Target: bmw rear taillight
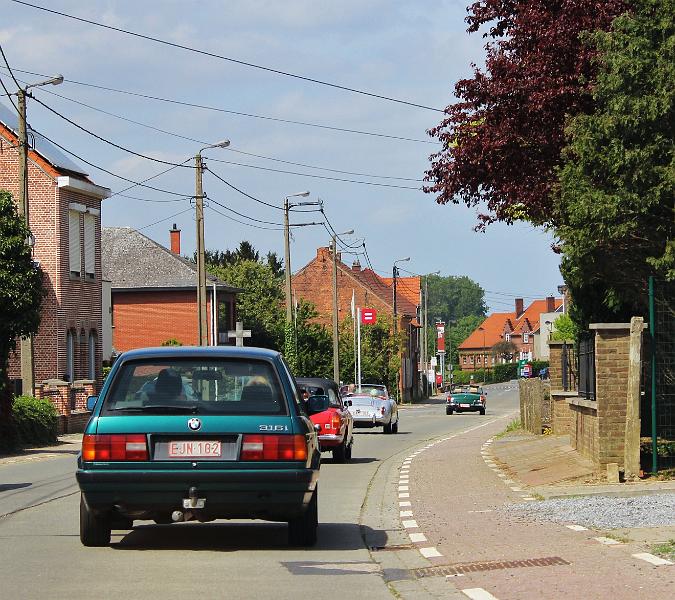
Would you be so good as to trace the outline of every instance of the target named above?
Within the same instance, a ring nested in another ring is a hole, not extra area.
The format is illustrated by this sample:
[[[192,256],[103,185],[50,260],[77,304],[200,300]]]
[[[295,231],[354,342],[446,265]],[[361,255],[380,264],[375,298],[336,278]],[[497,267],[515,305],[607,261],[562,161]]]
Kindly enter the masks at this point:
[[[147,442],[145,434],[102,434],[100,435],[84,435],[82,446],[82,461],[146,461],[149,457]]]
[[[330,424],[333,429],[338,430],[340,429],[340,417],[335,414],[331,416],[331,422]]]
[[[241,453],[240,457],[242,461],[305,461],[307,458],[307,448],[305,436],[301,435],[278,435],[244,434],[242,440]]]
[[[384,406],[380,407],[381,416],[382,415],[386,414],[385,413],[385,407]]]

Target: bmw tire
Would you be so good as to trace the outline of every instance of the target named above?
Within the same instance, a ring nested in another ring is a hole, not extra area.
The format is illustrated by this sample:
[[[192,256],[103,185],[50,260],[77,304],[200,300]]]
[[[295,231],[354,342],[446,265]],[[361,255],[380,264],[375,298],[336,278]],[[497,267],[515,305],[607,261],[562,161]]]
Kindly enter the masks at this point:
[[[334,462],[339,463],[345,463],[347,459],[347,442],[346,437],[341,444],[332,450],[332,454]]]
[[[109,514],[103,514],[97,515],[90,510],[85,501],[83,495],[81,495],[80,506],[80,538],[82,545],[89,547],[102,547],[110,545],[111,531],[111,519]]]
[[[386,434],[391,434],[392,432],[392,426],[391,421],[383,426],[383,433]]]
[[[288,526],[289,544],[296,547],[310,547],[315,545],[317,540],[318,520],[318,485],[312,496],[312,498],[305,512],[300,516],[290,520]]]
[[[397,419],[397,420],[392,426],[392,433],[396,434],[398,433],[399,423],[399,419]]]

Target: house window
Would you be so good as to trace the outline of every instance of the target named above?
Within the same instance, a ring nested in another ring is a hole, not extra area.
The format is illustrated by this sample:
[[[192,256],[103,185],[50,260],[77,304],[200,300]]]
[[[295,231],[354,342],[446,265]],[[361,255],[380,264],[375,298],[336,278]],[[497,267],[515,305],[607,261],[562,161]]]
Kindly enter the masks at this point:
[[[476,361],[479,365],[481,362],[481,357],[480,355],[476,357]]]
[[[66,334],[66,367],[65,380],[70,382],[74,381],[74,369],[75,347],[75,335],[74,331],[69,329]]]
[[[463,364],[467,364],[467,357],[465,356],[463,356]]]
[[[523,333],[523,343],[529,343],[529,333]]]
[[[512,341],[511,340],[511,335],[510,333],[506,333],[505,336],[505,340],[508,342]]]
[[[71,276],[80,278],[81,274],[81,264],[82,260],[81,249],[80,222],[80,212],[73,210],[69,210],[68,217],[69,261],[69,268]]]
[[[474,357],[472,354],[470,357],[470,361],[473,365],[474,361]]]
[[[88,362],[88,379],[92,380],[96,380],[97,369],[96,368],[96,358],[97,338],[97,334],[95,330],[90,330],[88,338]]]
[[[84,215],[84,252],[85,278],[92,281],[95,277],[95,259],[96,255],[95,248],[96,218],[94,215],[88,213]]]

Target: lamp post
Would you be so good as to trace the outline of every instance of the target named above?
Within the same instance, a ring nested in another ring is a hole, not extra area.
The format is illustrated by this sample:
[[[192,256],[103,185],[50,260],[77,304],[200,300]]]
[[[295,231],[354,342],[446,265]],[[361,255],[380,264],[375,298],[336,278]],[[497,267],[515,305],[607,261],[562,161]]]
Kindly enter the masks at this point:
[[[204,147],[195,155],[195,203],[197,236],[196,240],[197,270],[197,295],[198,317],[199,346],[208,346],[207,304],[206,299],[207,295],[206,282],[205,253],[204,233],[203,186],[203,172],[205,168],[201,154],[205,150],[212,148],[224,148],[230,145],[230,140],[224,140]]]
[[[423,333],[424,343],[422,348],[423,350],[423,363],[425,370],[425,374],[428,375],[428,362],[429,358],[428,353],[428,331],[427,333],[428,319],[427,309],[428,303],[427,301],[428,297],[428,277],[431,275],[440,275],[440,270],[425,275],[424,293],[423,316]]]
[[[350,235],[354,233],[353,229],[339,234],[335,233],[332,236],[331,245],[333,262],[332,277],[333,314],[332,322],[333,330],[333,377],[335,382],[339,384],[339,329],[338,306],[337,273],[337,237],[344,235]]]
[[[485,373],[488,367],[487,367],[486,346],[486,335],[485,330],[481,325],[478,329],[483,333],[483,350],[484,372],[483,381],[485,384]]]
[[[392,271],[393,279],[393,328],[394,338],[396,338],[398,325],[397,320],[397,282],[398,272],[397,263],[410,261],[410,256],[405,258],[396,260],[393,265]],[[400,359],[399,362],[397,391],[397,395],[400,399],[401,395]]]
[[[26,226],[30,231],[29,211],[28,148],[26,99],[30,96],[28,89],[49,85],[59,85],[65,80],[61,74],[49,79],[19,88],[17,92],[18,109],[19,165],[19,194],[18,211],[19,215],[24,217]],[[32,335],[20,339],[21,361],[22,393],[32,395],[34,391],[34,367],[33,344]],[[34,236],[32,239],[34,245]]]

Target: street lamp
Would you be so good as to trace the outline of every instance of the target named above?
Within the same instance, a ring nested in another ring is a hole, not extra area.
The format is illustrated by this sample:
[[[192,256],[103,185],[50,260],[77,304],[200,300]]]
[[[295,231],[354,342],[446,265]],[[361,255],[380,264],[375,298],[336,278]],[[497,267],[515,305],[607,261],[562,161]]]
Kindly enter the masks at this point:
[[[333,369],[334,381],[339,384],[339,330],[338,307],[337,274],[337,238],[343,235],[350,235],[354,233],[353,229],[338,234],[334,232],[332,236],[331,245],[333,262],[332,283],[333,307],[333,317],[332,321],[333,331]]]
[[[425,275],[424,300],[423,309],[423,335],[424,339],[423,350],[423,358],[422,362],[428,375],[428,333],[427,329],[428,323],[427,304],[428,292],[428,277],[431,275],[440,275],[440,270]]]
[[[406,262],[410,261],[410,256],[405,258],[399,259],[394,262],[392,270],[393,280],[393,328],[394,338],[396,338],[398,325],[397,322],[397,285],[398,269],[396,265],[401,262]],[[400,391],[400,363],[399,365],[399,382],[397,385],[397,390],[399,397],[401,396]]]
[[[202,151],[213,148],[225,148],[230,145],[230,141],[226,139],[201,148],[195,157],[196,190],[195,195],[196,222],[197,232],[197,294],[198,316],[199,346],[208,346],[207,304],[206,299],[207,294],[206,287],[205,248],[204,236],[203,183],[203,173],[205,166],[202,159]]]
[[[28,183],[28,143],[27,130],[26,99],[29,95],[28,89],[48,85],[60,85],[64,79],[61,74],[46,80],[20,87],[17,92],[18,108],[19,164],[20,169],[19,182],[19,196],[18,209],[19,215],[24,217],[26,226],[30,231],[29,210]],[[20,346],[21,350],[21,368],[22,388],[24,394],[34,394],[34,368],[33,345],[32,336],[21,338]]]
[[[483,379],[485,383],[485,373],[488,368],[486,350],[486,334],[485,330],[481,325],[477,330],[482,331],[483,335],[483,347],[484,375]]]

